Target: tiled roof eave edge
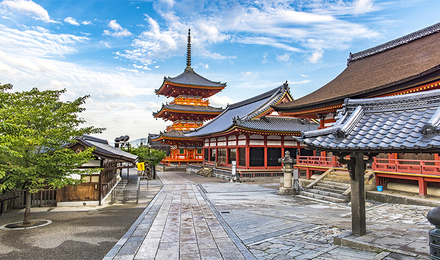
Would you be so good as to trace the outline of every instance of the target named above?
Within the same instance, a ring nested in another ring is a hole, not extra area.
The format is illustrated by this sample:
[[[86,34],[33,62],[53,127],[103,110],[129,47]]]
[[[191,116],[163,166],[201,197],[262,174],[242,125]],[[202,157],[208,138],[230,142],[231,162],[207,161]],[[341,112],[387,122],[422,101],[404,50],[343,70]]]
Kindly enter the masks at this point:
[[[340,103],[341,105],[346,98],[350,98],[361,95],[371,92],[389,88],[390,87],[408,82],[414,79],[424,76],[440,69],[440,64],[427,70],[416,75],[411,76],[394,82],[389,83],[379,86],[354,93],[328,99],[320,100],[310,103],[295,105],[295,104],[289,107],[284,107],[274,106],[276,111],[280,111],[293,110],[293,111],[285,113],[299,112],[304,111],[311,110],[317,107],[329,107],[334,105],[332,104]],[[300,101],[301,97],[295,100]],[[415,85],[411,87],[417,87]]]
[[[409,34],[399,38],[390,41],[372,48],[359,52],[350,55],[349,59],[347,60],[349,64],[353,62],[364,58],[370,56],[392,49],[411,42],[438,32],[440,31],[440,23],[438,23],[433,25],[415,32]]]
[[[303,132],[301,133],[301,137],[304,138],[314,137],[332,134],[338,131],[339,129],[339,132],[344,125],[344,121],[345,121],[347,117],[347,113],[343,114],[341,114],[342,116],[333,126],[323,129],[314,130],[310,131]]]
[[[265,113],[270,109],[274,106],[273,105],[280,101],[284,96],[285,94],[289,92],[289,87],[285,85],[283,85],[278,88],[276,92],[274,92],[270,98],[263,104],[247,115],[244,119],[254,119],[259,116],[260,116]]]

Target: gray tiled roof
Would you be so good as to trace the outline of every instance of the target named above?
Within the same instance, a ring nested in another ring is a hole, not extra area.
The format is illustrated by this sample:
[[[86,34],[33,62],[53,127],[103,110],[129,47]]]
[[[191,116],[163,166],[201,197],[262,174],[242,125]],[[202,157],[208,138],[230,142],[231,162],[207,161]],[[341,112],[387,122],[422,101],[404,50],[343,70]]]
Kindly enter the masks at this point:
[[[204,136],[226,131],[235,126],[254,130],[273,131],[284,131],[287,129],[290,131],[296,131],[314,129],[305,127],[311,122],[289,118],[283,118],[267,117],[260,119],[255,119],[253,118],[268,110],[274,104],[279,101],[286,93],[290,96],[288,84],[286,83],[274,89],[254,97],[228,106],[224,112],[206,124],[192,132],[184,135],[191,137]]]
[[[95,147],[93,154],[100,155],[98,156],[108,157],[112,159],[119,159],[128,162],[134,162],[136,161],[138,157],[137,156],[121,150],[112,146],[109,145],[107,140],[102,139],[95,137],[94,137],[87,135],[83,135],[77,139],[78,141],[79,142],[88,147]]]
[[[313,123],[307,120],[303,119],[283,117],[271,117],[269,116],[258,119],[239,121],[236,120],[235,124],[236,126],[248,129],[264,131],[271,132],[298,132],[305,131],[316,130],[319,125],[317,123]]]
[[[181,84],[198,86],[217,87],[225,87],[227,83],[215,82],[207,79],[203,77],[198,74],[191,68],[186,68],[184,72],[179,75],[175,77],[165,77],[165,80],[171,82]]]
[[[365,99],[347,99],[344,108],[338,114],[339,119],[332,127],[320,130],[304,132],[300,141],[311,147],[324,150],[347,152],[353,151],[374,152],[438,152],[440,148],[440,90],[433,90],[424,92],[397,96]]]

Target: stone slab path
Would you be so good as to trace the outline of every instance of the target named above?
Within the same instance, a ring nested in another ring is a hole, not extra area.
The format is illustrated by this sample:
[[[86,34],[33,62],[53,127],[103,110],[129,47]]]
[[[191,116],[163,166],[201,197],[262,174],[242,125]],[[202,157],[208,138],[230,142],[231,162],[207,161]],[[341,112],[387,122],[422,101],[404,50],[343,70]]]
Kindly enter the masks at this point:
[[[343,204],[328,204],[290,196],[278,196],[275,190],[256,184],[252,185],[240,183],[210,183],[196,184],[178,174],[158,172],[164,186],[129,230],[110,251],[104,259],[322,259],[330,260],[347,259],[428,259],[428,231],[432,228],[425,216],[430,207],[380,203],[373,203],[367,207],[367,235],[362,237],[345,236],[351,229],[350,207]],[[335,245],[334,238],[340,236],[347,243],[361,245],[358,249]]]
[[[240,245],[240,240],[233,241],[221,224],[216,214],[201,193],[198,185],[174,173],[157,173],[165,186],[162,189],[146,209],[138,220],[108,254],[104,259],[225,259],[248,259],[252,256],[244,245]]]

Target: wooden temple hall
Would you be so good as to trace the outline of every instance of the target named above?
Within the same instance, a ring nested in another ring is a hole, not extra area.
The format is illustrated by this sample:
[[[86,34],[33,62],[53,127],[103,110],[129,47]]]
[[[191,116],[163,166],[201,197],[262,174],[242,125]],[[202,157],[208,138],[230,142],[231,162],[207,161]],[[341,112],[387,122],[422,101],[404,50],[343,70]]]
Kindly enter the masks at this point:
[[[440,164],[439,149],[414,149],[419,145],[413,141],[419,136],[407,135],[407,124],[417,125],[417,130],[438,135],[436,116],[432,117],[431,127],[422,128],[422,122],[430,116],[422,110],[432,101],[424,101],[428,95],[437,95],[436,89],[440,89],[440,22],[431,26],[369,49],[355,53],[350,53],[345,70],[327,84],[315,91],[301,98],[285,103],[277,104],[272,107],[281,115],[298,118],[319,120],[320,124],[321,134],[331,134],[338,139],[337,149],[326,146],[322,138],[307,139],[305,143],[317,149],[315,156],[298,156],[296,168],[307,171],[307,179],[314,173],[324,172],[329,175],[333,171],[343,171],[347,166],[345,161],[338,161],[332,152],[354,149],[369,149],[372,144],[376,148],[367,168],[370,177],[375,177],[376,186],[403,191],[419,193],[421,195],[440,195],[439,181],[440,175]],[[363,136],[364,140],[342,142],[350,138],[350,134],[358,121],[363,119],[365,115],[373,111],[380,111],[383,99],[372,99],[371,103],[358,110],[343,100],[348,99],[365,99],[391,97],[386,103],[387,111],[383,111],[379,117],[366,123],[356,137]],[[411,96],[410,99],[419,104],[420,108],[392,97],[413,93],[424,93],[428,93],[421,96]],[[394,139],[399,144],[399,149],[381,149],[383,142],[387,143]],[[347,123],[346,116],[350,116],[352,123]],[[410,107],[409,111],[396,111]],[[313,136],[305,133],[306,137]],[[329,127],[329,132],[324,132]]]

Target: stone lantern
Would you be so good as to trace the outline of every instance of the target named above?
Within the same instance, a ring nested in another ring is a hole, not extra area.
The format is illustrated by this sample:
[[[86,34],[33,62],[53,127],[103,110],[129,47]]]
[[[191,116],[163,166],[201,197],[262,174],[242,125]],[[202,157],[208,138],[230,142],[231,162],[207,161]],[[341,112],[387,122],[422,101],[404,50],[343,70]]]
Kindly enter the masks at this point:
[[[430,258],[433,259],[440,259],[440,206],[429,211],[428,215],[427,216],[428,221],[435,226],[435,229],[429,231],[429,236],[430,254]]]
[[[278,192],[279,195],[293,195],[297,194],[297,190],[295,190],[292,186],[292,174],[294,170],[293,166],[294,162],[294,159],[290,156],[290,152],[286,151],[284,157],[277,160],[284,165],[283,166],[282,170],[284,174],[284,187],[280,187],[279,191]]]

